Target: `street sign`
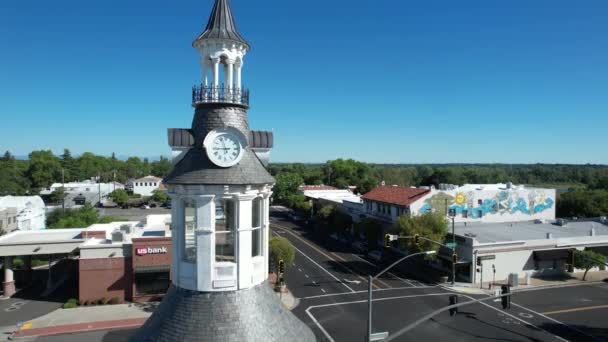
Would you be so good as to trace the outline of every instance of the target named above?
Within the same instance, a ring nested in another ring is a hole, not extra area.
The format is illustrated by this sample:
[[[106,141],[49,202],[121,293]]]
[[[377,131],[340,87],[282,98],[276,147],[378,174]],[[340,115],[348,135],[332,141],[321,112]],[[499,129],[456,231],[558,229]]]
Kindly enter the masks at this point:
[[[447,245],[446,246],[453,249],[454,248],[456,248],[457,244],[458,243],[453,242],[449,242],[445,244]]]

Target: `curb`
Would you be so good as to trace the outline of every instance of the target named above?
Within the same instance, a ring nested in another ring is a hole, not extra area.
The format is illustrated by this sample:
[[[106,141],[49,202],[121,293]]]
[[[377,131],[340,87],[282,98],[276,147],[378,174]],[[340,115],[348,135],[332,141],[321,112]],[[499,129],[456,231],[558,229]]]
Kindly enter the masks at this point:
[[[34,328],[22,330],[15,332],[12,339],[20,339],[44,336],[50,336],[98,331],[107,330],[117,330],[137,328],[143,325],[148,318],[140,318],[92,322],[72,324],[40,328]]]

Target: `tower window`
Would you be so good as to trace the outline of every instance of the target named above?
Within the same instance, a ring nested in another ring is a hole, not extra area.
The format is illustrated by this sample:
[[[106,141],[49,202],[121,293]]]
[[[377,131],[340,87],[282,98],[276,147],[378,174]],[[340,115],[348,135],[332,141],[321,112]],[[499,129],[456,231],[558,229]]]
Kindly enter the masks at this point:
[[[223,262],[235,262],[235,242],[236,220],[235,202],[230,200],[223,200],[216,203],[215,237],[215,245],[216,261]]]
[[[262,216],[263,218],[263,202],[262,198],[257,198],[253,199],[252,206],[252,257],[258,256],[262,255],[263,229]]]
[[[197,220],[196,213],[197,206],[196,205],[196,201],[192,199],[186,199],[183,203],[184,227],[184,259],[188,261],[196,261],[196,239],[195,235],[196,225]]]

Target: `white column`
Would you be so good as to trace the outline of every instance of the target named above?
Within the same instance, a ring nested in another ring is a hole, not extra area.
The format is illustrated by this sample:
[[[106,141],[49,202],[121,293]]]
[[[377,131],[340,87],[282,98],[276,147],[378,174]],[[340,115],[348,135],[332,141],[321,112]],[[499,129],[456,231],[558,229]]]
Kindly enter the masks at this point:
[[[218,58],[214,58],[212,59],[213,69],[213,82],[212,87],[214,88],[212,92],[212,98],[217,100],[218,96],[218,92],[217,88],[219,87],[219,69],[220,59]]]
[[[241,289],[251,287],[253,274],[252,251],[252,233],[251,229],[252,217],[252,201],[255,197],[255,195],[246,194],[237,196],[238,204],[238,240],[237,245],[238,251],[237,255],[238,271],[238,288]]]
[[[224,94],[228,95],[230,101],[232,101],[233,88],[234,84],[233,82],[234,80],[234,60],[227,60],[227,68],[226,66],[227,71],[225,75],[226,82],[225,83],[228,90],[229,91]]]
[[[240,93],[242,85],[241,82],[241,81],[242,62],[239,60],[238,60],[237,61],[235,65],[236,67],[236,79],[235,81],[236,85],[235,85],[237,93]]]
[[[200,62],[202,75],[201,80],[204,86],[206,87],[208,84],[208,60],[203,57],[201,57]]]
[[[263,194],[264,199],[263,204],[263,222],[264,228],[263,235],[264,233],[263,240],[263,254],[265,262],[264,268],[265,272],[264,279],[268,279],[269,261],[269,256],[270,252],[269,248],[270,230],[269,210],[270,204],[270,197],[273,192],[268,192]]]
[[[214,213],[215,208],[213,204],[214,195],[202,195],[196,197],[197,205],[197,221],[195,237],[197,242],[197,289],[200,291],[208,291],[212,289],[213,265],[215,258],[213,254],[214,248],[212,248],[214,243],[213,234],[215,214]]]
[[[14,280],[12,261],[13,257],[9,256],[5,256],[4,267],[4,282],[6,283],[13,282]]]
[[[171,200],[171,216],[172,252],[172,268],[171,272],[172,282],[174,285],[179,286],[180,268],[180,261],[183,254],[182,250],[183,248],[181,236],[185,232],[179,227],[183,227],[183,224],[180,224],[179,206],[180,202],[180,197],[174,194],[169,193]]]

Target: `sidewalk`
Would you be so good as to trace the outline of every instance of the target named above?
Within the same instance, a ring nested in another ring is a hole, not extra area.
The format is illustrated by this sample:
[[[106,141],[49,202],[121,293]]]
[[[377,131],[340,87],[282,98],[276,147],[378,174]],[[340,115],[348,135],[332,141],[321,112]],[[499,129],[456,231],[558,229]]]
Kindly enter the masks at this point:
[[[14,338],[24,338],[38,336],[45,336],[58,335],[70,333],[136,328],[142,325],[151,314],[144,306],[133,304],[120,304],[118,305],[111,305],[80,307],[72,309],[59,309],[48,314],[30,321],[24,323],[23,328],[14,334]]]
[[[294,309],[299,303],[299,299],[295,298],[286,286],[283,291],[279,292],[274,291],[280,299],[284,306],[290,311]],[[277,277],[275,273],[271,272],[268,279],[269,285],[274,289],[277,281]]]

